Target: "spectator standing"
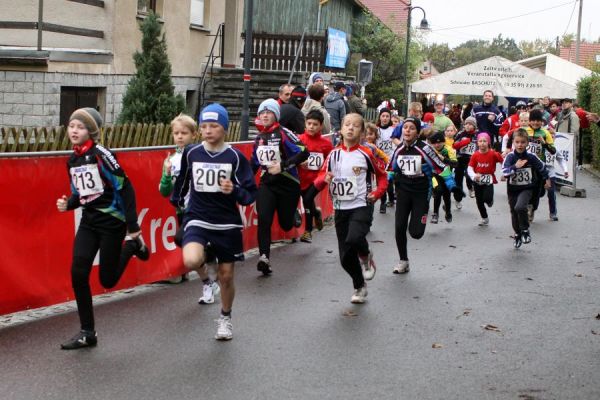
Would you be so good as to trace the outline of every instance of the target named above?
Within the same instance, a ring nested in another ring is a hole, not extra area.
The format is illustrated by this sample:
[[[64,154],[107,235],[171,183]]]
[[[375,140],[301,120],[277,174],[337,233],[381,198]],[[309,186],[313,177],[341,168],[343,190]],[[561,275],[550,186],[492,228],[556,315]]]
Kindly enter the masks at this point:
[[[346,88],[343,82],[339,81],[334,84],[334,92],[326,96],[325,101],[325,107],[330,116],[331,123],[332,129],[336,132],[340,131],[341,127],[341,122],[346,114],[346,110],[344,101],[344,97],[346,92]]]
[[[470,114],[476,119],[478,128],[480,132],[487,132],[492,138],[492,145],[499,150],[498,132],[503,122],[503,117],[501,111],[493,104],[494,98],[493,90],[486,90],[483,94],[482,104],[474,106]]]

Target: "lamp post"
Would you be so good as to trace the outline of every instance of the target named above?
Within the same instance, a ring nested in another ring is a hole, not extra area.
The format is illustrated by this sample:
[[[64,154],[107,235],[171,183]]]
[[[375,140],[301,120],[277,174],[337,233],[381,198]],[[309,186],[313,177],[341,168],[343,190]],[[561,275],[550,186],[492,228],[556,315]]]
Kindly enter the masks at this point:
[[[404,115],[407,116],[408,112],[408,103],[409,99],[408,82],[409,55],[411,19],[412,11],[414,9],[419,9],[423,12],[424,16],[420,23],[419,28],[425,30],[429,29],[429,25],[426,19],[426,15],[425,11],[422,7],[416,6],[412,6],[410,5],[406,8],[408,11],[406,35],[405,64],[404,79]]]

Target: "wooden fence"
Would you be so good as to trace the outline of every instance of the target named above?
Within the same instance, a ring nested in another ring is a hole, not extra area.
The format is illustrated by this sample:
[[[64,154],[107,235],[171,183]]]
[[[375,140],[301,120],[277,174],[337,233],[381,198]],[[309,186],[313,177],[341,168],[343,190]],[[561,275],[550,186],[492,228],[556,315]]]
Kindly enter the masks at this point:
[[[59,127],[25,128],[0,128],[0,153],[15,152],[26,152],[70,150],[72,146],[68,137],[66,127],[60,125]],[[173,144],[170,126],[162,124],[124,124],[126,125],[108,126],[102,127],[100,137],[100,143],[109,148],[164,146]],[[231,122],[226,140],[230,142],[239,141],[241,130],[240,122]],[[201,141],[198,136],[197,142]]]
[[[280,71],[291,71],[296,54],[299,48],[300,52],[296,67],[296,71],[303,72],[310,72],[323,71],[325,66],[325,58],[327,47],[327,38],[323,35],[305,35],[302,46],[300,46],[301,35],[272,34],[268,33],[253,33],[252,42],[253,69]],[[241,56],[243,59],[244,55],[242,52]]]

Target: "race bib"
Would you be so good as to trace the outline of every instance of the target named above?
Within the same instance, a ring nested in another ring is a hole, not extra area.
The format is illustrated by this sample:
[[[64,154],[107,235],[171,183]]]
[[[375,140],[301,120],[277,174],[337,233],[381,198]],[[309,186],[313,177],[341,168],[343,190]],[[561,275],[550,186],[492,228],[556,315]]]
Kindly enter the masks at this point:
[[[473,155],[476,150],[476,143],[471,142],[466,146],[460,149],[459,153],[462,154],[469,155]]]
[[[265,166],[270,166],[276,163],[281,162],[281,158],[279,146],[263,145],[259,145],[256,150],[256,155],[260,165]]]
[[[89,164],[70,168],[70,173],[73,185],[75,186],[80,197],[84,197],[94,195],[101,195],[104,191],[104,187],[97,164]]]
[[[541,156],[542,152],[542,148],[541,144],[533,142],[529,142],[528,146],[527,147],[527,151],[538,156]]]
[[[510,177],[510,184],[518,186],[523,186],[530,185],[533,181],[533,177],[531,168],[522,168],[516,170],[515,175]]]
[[[390,140],[386,140],[380,142],[378,147],[385,153],[387,154],[391,154],[393,149],[393,142]]]
[[[315,152],[311,152],[307,160],[306,168],[309,170],[314,170],[312,171],[320,170],[323,165],[324,161],[324,157],[322,153]]]
[[[479,184],[484,185],[489,185],[493,184],[493,175],[489,174],[481,174],[480,177]]]
[[[410,176],[415,176],[422,175],[421,164],[421,156],[413,155],[399,155],[397,159],[397,164],[403,175]]]
[[[180,171],[182,155],[182,153],[176,153],[171,156],[170,160],[171,164],[171,175],[172,177],[176,177],[179,175]]]
[[[207,192],[212,193],[221,191],[220,184],[221,179],[231,179],[232,164],[209,163],[201,162],[193,162],[192,167],[192,173],[194,188],[195,192]]]
[[[335,200],[344,201],[349,201],[354,200],[357,196],[357,180],[355,176],[348,176],[344,177],[334,177],[330,185],[330,191],[332,196]]]
[[[556,155],[551,153],[547,151],[545,153],[546,163],[547,167],[549,167],[553,168],[555,163]]]

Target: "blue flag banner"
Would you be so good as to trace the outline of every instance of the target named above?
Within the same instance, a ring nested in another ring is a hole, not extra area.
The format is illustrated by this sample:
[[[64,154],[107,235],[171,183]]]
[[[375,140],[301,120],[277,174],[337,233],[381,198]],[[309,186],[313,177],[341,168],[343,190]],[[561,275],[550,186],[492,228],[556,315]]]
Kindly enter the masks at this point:
[[[325,66],[337,68],[345,68],[346,63],[349,55],[349,49],[346,32],[338,30],[332,28],[328,28],[328,39]]]

